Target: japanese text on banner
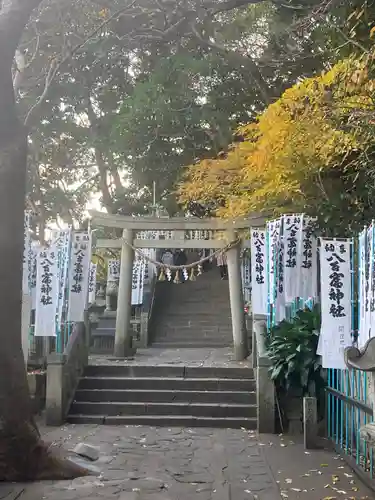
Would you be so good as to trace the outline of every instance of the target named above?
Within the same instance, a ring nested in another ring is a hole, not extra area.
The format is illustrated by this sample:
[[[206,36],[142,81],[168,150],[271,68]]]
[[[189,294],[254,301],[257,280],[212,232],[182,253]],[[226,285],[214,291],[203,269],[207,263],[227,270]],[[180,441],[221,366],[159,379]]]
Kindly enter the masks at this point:
[[[70,262],[69,277],[68,315],[68,321],[79,322],[84,320],[84,312],[86,307],[88,290],[89,270],[91,251],[91,235],[88,233],[73,233]]]
[[[97,268],[97,264],[91,263],[90,262],[89,281],[89,287],[88,292],[89,290],[89,295],[88,299],[90,305],[95,303],[96,295],[96,282]]]
[[[291,303],[298,297],[299,287],[299,282],[301,275],[301,271],[298,265],[297,253],[298,251],[298,243],[302,237],[302,216],[298,214],[291,215],[287,215],[283,216],[284,253],[284,283],[285,303]]]
[[[251,235],[251,273],[252,293],[251,291],[252,299],[252,310],[253,314],[266,315],[267,313],[267,296],[268,292],[266,268],[266,232],[263,230],[252,230]]]
[[[280,236],[280,232],[281,224],[279,219],[267,223],[267,230],[269,237],[268,246],[269,244],[268,253],[268,278],[269,282],[268,287],[269,303],[273,305],[277,294],[276,286],[277,264],[278,266],[277,257],[277,253]]]
[[[58,278],[57,249],[55,245],[40,251],[37,257],[36,297],[35,330],[34,336],[56,336],[56,318],[58,295]]]
[[[351,240],[339,241],[322,239],[320,260],[321,270],[321,295],[324,299],[321,306],[322,319],[321,326],[321,332],[323,347],[323,368],[345,368],[344,357],[344,349],[352,343],[351,339],[352,323],[351,318],[352,314],[351,309],[352,291],[351,268]]]

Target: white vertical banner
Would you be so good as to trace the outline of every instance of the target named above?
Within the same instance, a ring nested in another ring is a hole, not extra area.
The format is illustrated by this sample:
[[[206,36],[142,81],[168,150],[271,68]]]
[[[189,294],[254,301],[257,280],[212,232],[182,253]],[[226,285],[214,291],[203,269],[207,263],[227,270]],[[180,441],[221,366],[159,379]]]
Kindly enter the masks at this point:
[[[24,245],[23,256],[22,279],[22,290],[24,294],[29,294],[29,258],[31,242],[30,237],[30,222],[31,216],[29,212],[24,212]]]
[[[275,318],[276,324],[284,320],[286,315],[285,300],[284,273],[284,243],[283,228],[281,223],[279,240],[277,245],[276,262],[277,265],[276,272],[275,303]]]
[[[66,230],[57,230],[52,232],[52,240],[56,245],[58,252],[58,315],[57,319],[58,325],[62,320],[62,316],[65,303],[65,292],[67,284],[68,279],[69,261],[69,257],[71,242],[71,228]]]
[[[94,304],[96,299],[96,284],[97,268],[97,264],[95,264],[91,262],[90,265],[89,275],[88,294],[88,300],[89,304]]]
[[[344,351],[346,347],[351,345],[352,313],[351,309],[352,289],[351,266],[351,240],[343,240],[339,241],[335,240],[321,239],[320,267],[321,271],[321,309],[322,319],[321,323],[322,349],[323,353],[322,358],[324,368],[334,368],[345,369],[344,355]]]
[[[31,308],[31,298],[29,294],[23,294],[22,299],[22,312],[21,321],[22,343],[22,347],[24,358],[25,363],[27,367],[27,364],[29,352],[29,340],[30,330]]]
[[[144,261],[143,280],[144,287],[148,287],[150,284],[151,275],[150,274],[149,263],[148,259],[143,259]],[[149,258],[151,254],[151,249],[143,249],[142,252],[145,256]]]
[[[132,282],[132,292],[131,305],[138,305],[142,304],[143,300],[144,282],[144,273],[145,261],[137,254],[133,263]]]
[[[56,246],[52,245],[49,248],[41,249],[37,256],[36,296],[35,329],[34,336],[56,336],[56,317],[58,298],[58,258]]]
[[[298,265],[297,253],[299,241],[302,241],[302,214],[283,215],[284,254],[284,283],[285,303],[292,303],[299,295],[299,285],[301,277],[301,269]]]
[[[373,271],[373,264],[372,260],[373,252],[373,246],[374,248],[372,233],[372,226],[371,226],[365,230],[366,235],[365,244],[365,299],[364,322],[364,332],[365,336],[364,343],[370,338],[371,334],[371,304],[372,300],[371,279],[371,275]]]
[[[266,252],[266,231],[255,229],[251,231],[251,280],[252,292],[251,290],[252,310],[252,314],[267,315],[267,303],[268,287],[266,269],[266,261],[267,257]]]
[[[268,298],[270,304],[274,304],[275,299],[276,295],[276,280],[277,258],[278,242],[279,244],[281,222],[280,219],[276,219],[267,223],[268,241],[268,250],[267,254],[268,260]]]
[[[110,259],[108,260],[107,279],[107,283],[111,282],[115,282],[117,283],[119,282],[120,272],[120,260]]]
[[[363,347],[368,339],[367,319],[366,306],[368,310],[367,296],[368,276],[366,280],[367,256],[367,229],[364,229],[359,235],[358,241],[359,253],[359,287],[358,291],[359,307],[359,324],[358,347]]]
[[[91,250],[91,234],[87,232],[75,232],[72,236],[72,243],[70,257],[69,274],[68,311],[68,321],[75,322],[79,322],[84,321],[84,313],[87,302],[88,285]]]
[[[251,300],[251,260],[249,256],[244,253],[242,256],[241,263],[241,274],[243,293],[244,301],[246,302],[250,302]]]
[[[31,245],[30,261],[29,272],[29,287],[31,298],[31,306],[32,310],[36,310],[36,299],[37,265],[37,257],[41,249],[41,248],[38,242],[32,242]]]
[[[368,237],[370,241],[369,246],[370,251],[369,256],[369,307],[368,330],[368,338],[371,338],[375,336],[375,259],[375,238],[374,227],[375,226],[371,225],[368,230]]]
[[[300,270],[300,279],[299,284],[298,297],[305,300],[318,297],[317,272],[317,239],[314,233],[314,227],[316,219],[302,214],[302,229],[298,243],[297,258],[297,265]]]

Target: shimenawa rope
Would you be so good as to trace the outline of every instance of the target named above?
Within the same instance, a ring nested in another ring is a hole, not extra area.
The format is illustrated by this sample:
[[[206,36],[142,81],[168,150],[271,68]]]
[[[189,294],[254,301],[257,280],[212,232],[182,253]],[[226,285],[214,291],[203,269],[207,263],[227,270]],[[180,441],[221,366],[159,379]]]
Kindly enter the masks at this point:
[[[189,269],[196,267],[218,255],[225,252],[239,244],[241,240],[237,238],[237,240],[231,242],[221,249],[216,250],[215,252],[210,255],[190,264],[182,265],[169,265],[155,260],[143,253],[140,249],[135,247],[127,241],[123,240],[121,241],[134,250],[134,252],[141,256],[142,258],[160,268],[165,269],[163,270],[169,269],[173,271]]]

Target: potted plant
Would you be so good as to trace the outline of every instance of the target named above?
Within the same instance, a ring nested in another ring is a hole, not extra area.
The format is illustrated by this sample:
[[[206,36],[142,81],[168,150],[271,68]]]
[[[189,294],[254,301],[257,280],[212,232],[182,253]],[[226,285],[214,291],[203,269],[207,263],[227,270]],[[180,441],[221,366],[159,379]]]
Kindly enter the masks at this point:
[[[324,382],[320,357],[316,354],[319,337],[320,321],[320,310],[316,305],[313,310],[305,309],[297,312],[294,318],[290,321],[284,320],[271,329],[267,346],[268,356],[271,361],[270,374],[271,378],[275,383],[278,399],[281,409],[280,413],[284,416],[290,433],[302,432],[302,414],[303,396],[310,396],[317,397],[320,404],[322,392],[324,395]]]

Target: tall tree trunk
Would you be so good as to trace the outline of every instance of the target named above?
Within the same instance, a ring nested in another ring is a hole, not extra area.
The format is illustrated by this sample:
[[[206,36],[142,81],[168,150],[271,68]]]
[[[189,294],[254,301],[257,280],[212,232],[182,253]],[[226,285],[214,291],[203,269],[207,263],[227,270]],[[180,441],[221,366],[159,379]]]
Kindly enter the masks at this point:
[[[24,28],[34,8],[38,6],[40,0],[8,0],[1,4],[0,15],[0,313],[3,323],[0,334],[0,480],[15,481],[43,478],[64,478],[82,475],[86,472],[69,462],[63,462],[52,455],[49,450],[42,442],[37,428],[34,423],[28,389],[27,378],[21,344],[22,261],[24,241],[23,228],[26,182],[27,148],[27,139],[26,132],[17,118],[11,71],[13,57]]]
[[[113,202],[112,197],[109,190],[107,178],[108,176],[108,169],[103,157],[103,155],[97,146],[95,146],[95,157],[99,173],[99,183],[100,189],[102,193],[102,198],[103,204],[109,213],[113,213]]]

